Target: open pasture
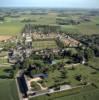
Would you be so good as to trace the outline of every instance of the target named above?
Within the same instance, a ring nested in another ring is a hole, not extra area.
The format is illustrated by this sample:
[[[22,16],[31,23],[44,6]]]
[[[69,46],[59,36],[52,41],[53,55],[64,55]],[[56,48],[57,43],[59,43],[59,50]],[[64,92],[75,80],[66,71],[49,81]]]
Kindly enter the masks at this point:
[[[57,45],[55,41],[53,40],[47,40],[43,41],[33,41],[33,48],[36,49],[43,49],[50,48],[48,49],[53,48],[57,48]]]

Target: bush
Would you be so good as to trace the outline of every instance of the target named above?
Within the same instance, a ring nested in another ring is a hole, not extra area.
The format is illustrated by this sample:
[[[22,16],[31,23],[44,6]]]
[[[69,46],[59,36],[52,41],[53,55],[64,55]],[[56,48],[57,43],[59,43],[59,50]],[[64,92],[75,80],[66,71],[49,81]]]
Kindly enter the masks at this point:
[[[31,86],[34,91],[42,90],[41,89],[39,85],[36,84],[38,83],[32,82],[31,81]]]
[[[44,87],[46,87],[46,85],[44,80],[39,80],[41,81],[37,81]]]

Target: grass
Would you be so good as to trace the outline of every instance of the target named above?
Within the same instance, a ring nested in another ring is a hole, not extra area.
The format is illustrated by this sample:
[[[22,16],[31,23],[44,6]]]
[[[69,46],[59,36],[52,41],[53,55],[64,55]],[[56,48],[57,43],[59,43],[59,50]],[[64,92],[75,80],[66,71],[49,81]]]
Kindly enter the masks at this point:
[[[99,89],[96,90],[92,91],[94,90],[83,93],[85,92],[82,93],[79,93],[74,95],[66,96],[59,98],[53,100],[98,100],[99,96]]]
[[[18,96],[17,91],[15,80],[11,80],[5,79],[7,80],[0,79],[0,100],[19,100]]]
[[[5,74],[4,70],[7,68],[0,68],[0,76],[5,75]]]
[[[77,27],[78,31],[82,33],[87,35],[94,34],[98,34],[99,32],[99,27],[97,26],[96,25],[94,22],[89,22],[91,23],[86,23],[78,25]]]
[[[35,82],[31,82],[31,86],[33,91],[37,91],[41,90],[40,86]]]
[[[8,63],[8,62],[7,58],[1,57],[0,58],[0,64]]]
[[[82,88],[80,87],[73,89],[65,91],[58,93],[54,93],[49,95],[45,95],[33,98],[29,99],[31,100],[35,100],[33,99],[38,100],[98,100],[99,94],[98,96],[99,89],[97,89],[94,87],[90,85],[88,86],[86,86]],[[87,98],[91,95],[92,97],[92,99]],[[86,99],[84,98],[81,97],[86,97]],[[95,93],[97,94],[92,94]]]
[[[50,13],[46,15],[28,15],[30,14],[26,15],[21,15],[20,17],[16,18],[6,17],[4,22],[2,23],[0,23],[0,35],[16,35],[21,32],[21,31],[23,27],[26,23],[24,23],[20,22],[24,19],[28,19],[35,20],[35,22],[29,22],[32,24],[40,24],[53,25],[57,25],[56,22],[56,18],[62,18],[66,19],[70,18],[68,19],[72,18],[79,19],[80,16],[78,15],[73,16],[71,15],[64,17],[57,17],[57,13]],[[62,29],[63,30],[67,32],[77,33],[84,34],[89,34],[87,35],[94,34],[98,34],[99,32],[99,26],[96,26],[96,24],[99,24],[99,16],[94,16],[96,17],[91,17],[91,22],[84,22],[78,25],[61,25]]]
[[[89,35],[94,34],[99,34],[99,26],[96,26],[96,24],[99,24],[99,16],[95,16],[97,17],[92,17],[91,20],[91,22],[84,22],[78,25],[64,25],[62,26],[62,30],[66,31],[67,32],[73,33],[77,33]]]
[[[75,76],[79,75],[83,75],[82,76],[86,81],[90,81],[91,74],[90,73],[96,70],[90,68],[83,65],[79,65],[74,67],[76,68],[73,70],[69,70],[68,68],[67,79],[69,82],[70,80],[71,85],[76,85],[80,83],[80,82],[75,79]]]
[[[64,63],[68,61],[70,59],[68,58],[63,59],[65,58],[62,59],[54,60],[55,63],[60,63],[64,62]]]
[[[4,79],[9,78],[10,70],[11,70],[10,66],[6,65],[7,66],[0,67],[0,79]]]
[[[55,41],[54,40],[50,41],[46,41],[48,40],[44,41],[34,41],[33,44],[33,48],[38,49],[53,48],[57,48],[57,45]]]
[[[14,36],[20,33],[24,25],[25,24],[23,24],[19,22],[5,22],[1,24],[0,25],[0,35],[9,35]]]
[[[5,51],[1,51],[0,53],[0,57],[3,57],[7,56],[8,53]],[[3,44],[2,43],[2,45],[3,45]]]
[[[46,80],[47,87],[51,87],[51,86],[55,85],[56,81],[55,83],[55,79],[59,79],[59,78],[61,74],[58,70],[54,70],[56,71],[51,72],[53,71],[50,71],[47,79]]]
[[[75,86],[82,83],[83,82],[78,81],[75,77],[78,75],[81,75],[82,76],[82,80],[87,82],[91,82],[96,83],[97,86],[99,86],[99,78],[98,80],[99,72],[97,70],[93,69],[90,67],[80,64],[80,65],[75,66],[75,68],[74,69],[68,68],[66,68],[66,78],[61,78],[61,72],[58,70],[53,70],[49,71],[49,73],[48,77],[45,81],[48,87],[50,87],[56,84],[56,83],[60,83],[60,84],[65,82],[69,83],[73,86]],[[96,74],[93,74],[94,73]],[[56,81],[58,82],[55,82]]]
[[[92,59],[89,61],[89,65],[93,66],[95,68],[99,69],[99,57]]]
[[[56,15],[21,15],[20,17],[16,18],[6,17],[4,22],[2,23],[0,23],[0,35],[9,35],[14,36],[21,32],[22,30],[22,29],[26,23],[25,23],[20,22],[24,19],[27,19],[36,20],[36,22],[31,22],[31,24],[55,24],[56,20],[55,21],[56,16],[55,18]]]
[[[95,26],[97,25],[93,22],[88,22],[90,23],[84,23],[77,25],[64,25],[62,26],[62,30],[67,32],[74,33],[85,34],[85,35],[98,34],[99,32],[99,26]]]

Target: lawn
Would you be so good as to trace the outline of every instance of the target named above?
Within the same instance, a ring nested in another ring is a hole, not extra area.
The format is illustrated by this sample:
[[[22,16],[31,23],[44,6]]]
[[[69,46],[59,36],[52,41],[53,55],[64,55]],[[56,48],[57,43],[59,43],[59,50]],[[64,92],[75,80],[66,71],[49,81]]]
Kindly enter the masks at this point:
[[[67,79],[71,84],[72,85],[76,85],[80,83],[81,82],[77,80],[76,81],[75,76],[80,75],[88,81],[90,81],[90,79],[89,79],[91,76],[91,72],[95,71],[95,70],[83,65],[79,65],[74,67],[76,68],[73,70],[67,68],[68,70],[67,75]]]
[[[81,87],[69,90],[58,93],[54,93],[49,95],[45,95],[33,98],[29,99],[32,100],[98,100],[99,97],[98,92],[99,94],[99,89],[97,89],[94,87],[90,85],[82,88]]]
[[[33,48],[35,49],[39,49],[52,48],[57,48],[57,45],[55,41],[53,40],[49,41],[51,40],[46,41],[48,40],[44,41],[33,41]]]
[[[92,82],[96,84],[98,87],[99,85],[99,81],[98,76],[99,78],[99,72],[97,70],[93,69],[90,67],[80,64],[80,65],[75,66],[75,68],[74,69],[68,68],[70,67],[65,68],[66,72],[66,78],[62,78],[61,75],[62,75],[60,71],[58,70],[52,70],[51,68],[51,71],[49,71],[48,77],[45,81],[48,87],[50,87],[56,84],[57,83],[61,84],[62,83],[66,82],[71,85],[74,86],[75,86],[82,83],[82,82],[77,80],[75,77],[79,75],[83,76],[82,77],[83,83],[84,81],[87,82]]]
[[[58,80],[61,74],[58,70],[56,70],[52,72],[52,71],[49,72],[48,77],[46,80],[47,87],[51,87],[51,86],[55,85],[56,81],[55,83],[55,80]]]
[[[19,100],[16,86],[15,80],[11,80],[13,79],[10,80],[6,79],[7,80],[3,79],[0,79],[0,100]]]
[[[41,90],[40,86],[35,82],[31,82],[31,86],[33,91],[37,91]]]

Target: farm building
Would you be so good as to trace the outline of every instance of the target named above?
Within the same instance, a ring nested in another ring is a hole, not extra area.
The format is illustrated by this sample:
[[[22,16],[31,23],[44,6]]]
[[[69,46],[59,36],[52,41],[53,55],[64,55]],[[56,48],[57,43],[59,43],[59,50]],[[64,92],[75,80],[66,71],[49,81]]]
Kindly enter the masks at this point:
[[[32,45],[32,40],[31,36],[27,35],[26,34],[25,43],[28,47],[31,47]]]
[[[20,75],[22,76],[17,77],[17,79],[19,86],[20,92],[22,93],[23,97],[27,97],[28,88],[24,75]]]
[[[44,78],[48,78],[48,74],[44,74],[43,73],[39,74],[33,75],[34,78],[39,77]]]

